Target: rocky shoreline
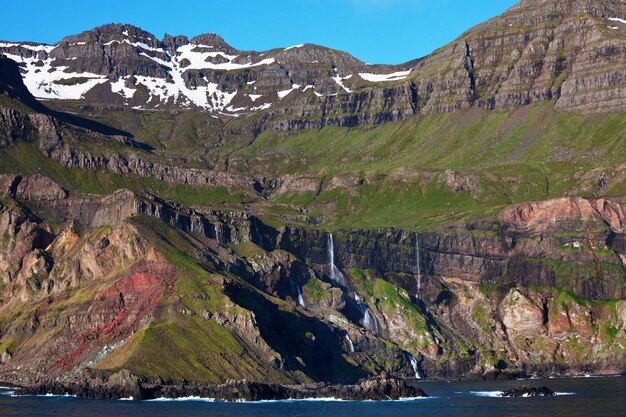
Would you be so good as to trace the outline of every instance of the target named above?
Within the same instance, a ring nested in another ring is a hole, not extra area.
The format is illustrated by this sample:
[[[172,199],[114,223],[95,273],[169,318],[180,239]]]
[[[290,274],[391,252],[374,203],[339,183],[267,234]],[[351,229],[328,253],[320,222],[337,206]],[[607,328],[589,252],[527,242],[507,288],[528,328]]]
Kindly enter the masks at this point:
[[[398,400],[404,398],[429,397],[422,389],[409,385],[405,380],[379,378],[365,380],[355,385],[328,384],[324,383],[297,385],[288,385],[272,384],[244,381],[231,381],[218,385],[210,385],[192,382],[167,385],[143,383],[128,378],[120,384],[94,384],[88,380],[78,383],[47,382],[22,388],[16,391],[16,395],[54,395],[113,400],[122,399],[145,400],[164,398],[170,399],[185,398],[205,398],[220,402],[259,401],[333,398],[338,400],[363,401]]]

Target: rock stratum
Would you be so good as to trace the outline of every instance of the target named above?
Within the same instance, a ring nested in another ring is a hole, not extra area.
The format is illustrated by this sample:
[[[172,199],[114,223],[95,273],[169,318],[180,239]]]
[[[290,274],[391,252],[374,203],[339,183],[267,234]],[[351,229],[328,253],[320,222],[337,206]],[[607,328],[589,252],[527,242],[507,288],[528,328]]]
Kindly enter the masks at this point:
[[[351,382],[383,373],[402,378],[446,378],[471,375],[484,377],[623,372],[624,363],[625,324],[626,200],[570,198],[518,205],[501,211],[496,221],[415,234],[396,230],[354,230],[327,234],[289,226],[274,228],[249,213],[221,213],[173,205],[155,197],[122,190],[107,196],[75,196],[45,177],[1,177],[4,198],[0,218],[2,246],[2,379],[22,386],[59,378],[107,378],[123,369],[146,383],[161,385],[191,381],[219,384],[235,378],[267,383]]]
[[[381,399],[423,395],[401,380],[423,378],[511,378],[520,376],[624,373],[626,362],[626,124],[624,116],[624,2],[594,1],[524,1],[427,57],[398,66],[368,66],[344,53],[308,44],[260,53],[237,51],[216,35],[157,38],[131,25],[107,25],[65,39],[54,45],[0,42],[0,154],[0,380],[26,387],[28,393],[54,392],[101,398],[205,396],[219,400],[296,398],[330,396],[348,399]]]

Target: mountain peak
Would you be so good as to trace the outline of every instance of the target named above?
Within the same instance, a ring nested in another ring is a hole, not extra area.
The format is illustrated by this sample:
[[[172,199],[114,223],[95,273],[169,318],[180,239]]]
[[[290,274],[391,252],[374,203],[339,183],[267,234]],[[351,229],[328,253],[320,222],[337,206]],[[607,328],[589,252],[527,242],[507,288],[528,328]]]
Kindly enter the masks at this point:
[[[215,48],[217,50],[221,50],[223,51],[235,49],[227,43],[222,37],[214,33],[209,32],[207,33],[196,36],[191,39],[191,43],[195,44],[199,44]]]
[[[129,24],[112,23],[105,24],[83,32],[63,38],[59,43],[67,43],[88,42],[105,43],[115,41],[124,41],[125,39],[131,41],[139,41],[147,44],[151,46],[157,46],[159,42],[154,35],[136,26]]]
[[[607,15],[616,15],[623,18],[626,13],[626,4],[623,0],[618,1],[610,0],[522,0],[509,9],[509,11],[532,8],[543,9],[550,9],[555,12],[559,12],[561,15],[576,14],[589,14],[601,17],[607,17]]]

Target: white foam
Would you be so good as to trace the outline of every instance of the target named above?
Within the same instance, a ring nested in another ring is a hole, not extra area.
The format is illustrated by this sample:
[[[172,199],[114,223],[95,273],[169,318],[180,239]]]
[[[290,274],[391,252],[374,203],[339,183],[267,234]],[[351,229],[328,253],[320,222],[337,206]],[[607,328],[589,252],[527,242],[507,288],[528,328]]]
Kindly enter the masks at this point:
[[[186,396],[188,397],[170,398],[158,398],[150,400],[146,400],[148,401],[161,402],[167,402],[171,401],[175,402],[194,401],[211,402],[215,402],[215,398],[206,398],[195,396]]]
[[[77,398],[77,396],[75,395],[65,394],[59,395],[57,394],[48,393],[44,394],[40,394],[34,395],[35,394],[17,395],[16,394],[10,395],[13,397],[36,397],[57,398]]]
[[[503,391],[470,391],[470,393],[477,396],[495,398],[520,398],[518,397],[503,397]],[[555,396],[569,396],[576,395],[574,392],[555,392]],[[530,397],[530,394],[525,394],[520,397],[526,398]],[[458,394],[462,394],[462,392],[455,392]]]
[[[477,396],[483,397],[498,398],[503,398],[502,395],[502,391],[470,391],[471,394]]]
[[[325,398],[315,398],[293,399],[269,400],[251,401],[241,400],[233,401],[236,403],[246,403],[262,404],[283,403],[310,402],[362,402],[360,401],[344,400],[339,398],[331,397],[327,397]],[[171,398],[159,398],[147,401],[165,402],[169,401],[176,402],[194,401],[215,402],[215,398],[206,398],[194,396],[187,396],[189,397]],[[407,397],[405,398],[401,398],[397,400],[367,400],[364,402],[409,402],[437,398],[435,397]]]
[[[388,74],[381,74],[363,73],[359,73],[360,77],[367,81],[373,82],[377,82],[396,81],[404,79],[411,73],[411,70],[404,71],[400,71]]]

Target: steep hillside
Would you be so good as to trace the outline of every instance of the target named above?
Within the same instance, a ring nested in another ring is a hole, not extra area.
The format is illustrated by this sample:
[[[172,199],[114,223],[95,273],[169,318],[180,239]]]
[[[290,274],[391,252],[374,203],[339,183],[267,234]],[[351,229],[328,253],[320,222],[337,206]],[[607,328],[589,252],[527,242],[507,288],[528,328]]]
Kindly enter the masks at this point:
[[[166,35],[162,40],[132,25],[109,24],[64,39],[54,45],[0,42],[0,113],[0,380],[26,385],[72,383],[93,387],[189,383],[219,384],[234,380],[287,384],[323,382],[351,383],[379,374],[402,378],[499,377],[624,372],[626,365],[626,95],[626,15],[623,1],[524,0],[503,14],[474,28],[428,56],[399,66],[367,65],[345,53],[310,44],[262,52],[236,50],[214,33],[192,38]]]
[[[245,213],[222,213],[171,205],[150,195],[122,191],[103,197],[71,194],[45,177],[0,177],[3,195],[0,212],[2,283],[0,301],[1,379],[27,385],[59,378],[66,381],[106,379],[124,369],[147,383],[194,381],[220,384],[229,379],[282,383],[321,381],[349,382],[382,372],[398,377],[448,377],[472,374],[483,376],[596,372],[601,374],[624,370],[625,314],[626,213],[623,199],[565,199],[517,206],[501,212],[495,223],[477,222],[462,228],[441,228],[422,235],[395,230],[345,231],[332,235],[295,227],[274,228]]]

